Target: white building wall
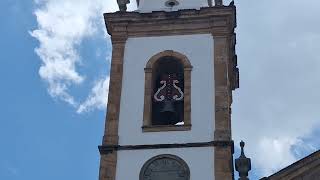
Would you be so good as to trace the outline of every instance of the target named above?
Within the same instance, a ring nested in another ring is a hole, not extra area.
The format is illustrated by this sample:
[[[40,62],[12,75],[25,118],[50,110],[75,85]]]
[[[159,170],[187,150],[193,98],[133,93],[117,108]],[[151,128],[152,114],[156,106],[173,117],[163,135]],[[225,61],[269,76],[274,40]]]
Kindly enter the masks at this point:
[[[214,115],[215,111],[214,104],[214,60],[213,52],[214,48],[213,38],[211,34],[206,34],[202,35],[189,35],[157,37],[129,38],[126,43],[124,59],[124,65],[122,91],[120,108],[119,127],[119,145],[162,144],[179,143],[202,142],[206,142],[214,140],[213,134],[214,130]],[[154,55],[166,50],[173,50],[178,52],[187,56],[193,67],[191,74],[191,119],[192,127],[191,131],[181,131],[142,133],[143,118],[145,74],[144,69],[149,59]]]
[[[172,8],[166,6],[165,3],[168,1],[166,0],[140,0],[140,4],[138,8],[139,11],[142,12],[148,12],[164,10],[165,11],[175,11],[181,9],[199,9],[202,7],[208,7],[208,0],[177,0],[179,3],[179,5]]]
[[[214,180],[213,174],[214,170],[214,151],[213,147],[201,147],[197,148],[187,148],[167,149],[145,150],[134,150],[118,151],[117,171],[116,176],[116,180],[139,180],[139,174],[144,163],[153,157],[163,154],[170,154],[175,155],[181,158],[186,162],[189,167],[190,171],[190,180]]]

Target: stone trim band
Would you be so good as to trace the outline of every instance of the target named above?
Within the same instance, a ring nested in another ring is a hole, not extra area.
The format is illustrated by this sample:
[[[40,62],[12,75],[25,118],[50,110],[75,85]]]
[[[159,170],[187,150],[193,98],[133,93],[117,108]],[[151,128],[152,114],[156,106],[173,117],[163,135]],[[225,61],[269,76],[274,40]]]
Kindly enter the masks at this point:
[[[215,36],[232,34],[236,25],[235,13],[236,9],[235,6],[215,6],[211,7],[201,8],[200,10],[190,9],[186,9],[172,12],[158,11],[150,13],[128,12],[105,13],[104,16],[108,33],[112,36],[117,35],[121,35],[129,37],[142,37],[161,36],[176,35],[199,34],[212,34]]]
[[[232,141],[211,141],[209,142],[190,143],[176,144],[162,144],[142,145],[123,145],[125,146],[117,145],[105,145],[99,146],[99,151],[101,155],[106,154],[108,154],[116,151],[127,150],[136,150],[155,149],[162,149],[181,148],[201,147],[232,147],[233,150],[234,142]]]

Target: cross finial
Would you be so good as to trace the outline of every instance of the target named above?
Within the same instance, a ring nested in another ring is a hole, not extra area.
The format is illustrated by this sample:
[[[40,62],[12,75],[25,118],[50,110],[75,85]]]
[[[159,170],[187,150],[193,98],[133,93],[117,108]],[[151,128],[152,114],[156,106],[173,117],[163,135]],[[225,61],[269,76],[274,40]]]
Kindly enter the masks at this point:
[[[223,4],[223,0],[215,0],[215,6],[222,6]]]
[[[120,11],[126,11],[127,9],[127,4],[131,3],[130,2],[130,0],[117,0],[117,1],[119,8]]]

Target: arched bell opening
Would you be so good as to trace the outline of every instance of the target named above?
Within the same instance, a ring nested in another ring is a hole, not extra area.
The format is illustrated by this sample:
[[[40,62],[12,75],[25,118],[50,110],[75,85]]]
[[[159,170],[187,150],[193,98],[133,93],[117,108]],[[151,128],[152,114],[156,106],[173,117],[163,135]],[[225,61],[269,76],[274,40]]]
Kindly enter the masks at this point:
[[[152,106],[152,125],[184,125],[184,67],[180,60],[174,57],[170,56],[166,56],[161,58],[154,64],[153,71],[153,83]]]
[[[145,132],[174,131],[186,131],[191,130],[191,75],[192,65],[186,56],[180,53],[170,50],[166,50],[151,57],[149,61],[147,62],[145,70],[145,84],[144,103],[143,124],[142,128],[144,133]]]

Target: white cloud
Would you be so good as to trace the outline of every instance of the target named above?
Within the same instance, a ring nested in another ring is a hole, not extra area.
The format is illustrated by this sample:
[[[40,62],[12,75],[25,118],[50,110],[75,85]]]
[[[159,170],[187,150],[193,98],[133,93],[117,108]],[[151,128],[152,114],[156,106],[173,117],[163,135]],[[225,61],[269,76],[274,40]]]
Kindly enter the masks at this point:
[[[92,108],[96,106],[100,109],[100,103],[92,103],[91,107],[86,100],[86,104],[79,105],[79,101],[75,99],[69,91],[70,87],[76,86],[85,82],[85,74],[80,74],[77,68],[80,64],[87,63],[85,59],[81,59],[78,47],[81,45],[84,38],[90,38],[100,34],[97,32],[105,32],[105,29],[102,15],[106,12],[112,12],[118,10],[116,0],[111,1],[99,0],[34,0],[38,7],[34,13],[37,19],[38,24],[38,28],[29,33],[40,42],[40,46],[34,50],[40,58],[42,62],[39,72],[40,77],[48,84],[48,92],[52,97],[66,102],[75,107],[81,106],[77,109],[81,109],[85,107]],[[96,89],[99,85],[100,81],[94,86],[91,93],[95,93]],[[134,3],[132,3],[129,8],[134,8]],[[104,97],[104,95],[94,95],[97,97]],[[92,98],[93,94],[90,94],[88,98]]]
[[[104,109],[106,106],[107,101],[108,97],[109,85],[109,77],[108,77],[104,79],[101,79],[95,83],[95,84],[91,92],[87,98],[79,107],[77,111],[79,113],[81,113],[92,110],[92,108]]]
[[[297,143],[296,139],[287,138],[285,137],[281,137],[280,139],[274,138],[265,137],[261,137],[261,138],[256,147],[255,152],[257,157],[260,157],[255,159],[254,164],[255,167],[262,167],[262,169],[260,169],[260,173],[265,174],[270,174],[273,172],[278,170],[295,161],[296,160],[294,156],[290,151],[292,146]]]
[[[314,138],[317,137],[319,137],[314,134],[312,134],[311,136],[310,134],[311,139],[308,139],[308,137],[303,139],[299,139],[292,147],[291,145],[291,151],[294,155],[295,157],[302,158],[308,155],[313,152],[317,151],[317,147],[320,147],[319,141],[318,138]]]
[[[319,95],[320,87],[320,57],[318,53],[320,49],[318,43],[320,39],[320,24],[314,23],[319,18],[316,16],[320,2],[316,0],[301,1],[295,0],[269,0],[255,1],[251,0],[238,2],[238,26],[237,30],[238,38],[237,50],[240,73],[240,88],[234,93],[233,116],[233,136],[237,143],[242,139],[247,142],[246,152],[252,159],[253,166],[264,176],[268,175],[296,161],[297,157],[294,148],[306,148],[305,151],[315,151],[313,147],[303,141],[303,138],[309,136],[315,128],[319,127],[319,121],[320,115],[318,107],[320,107]]]

